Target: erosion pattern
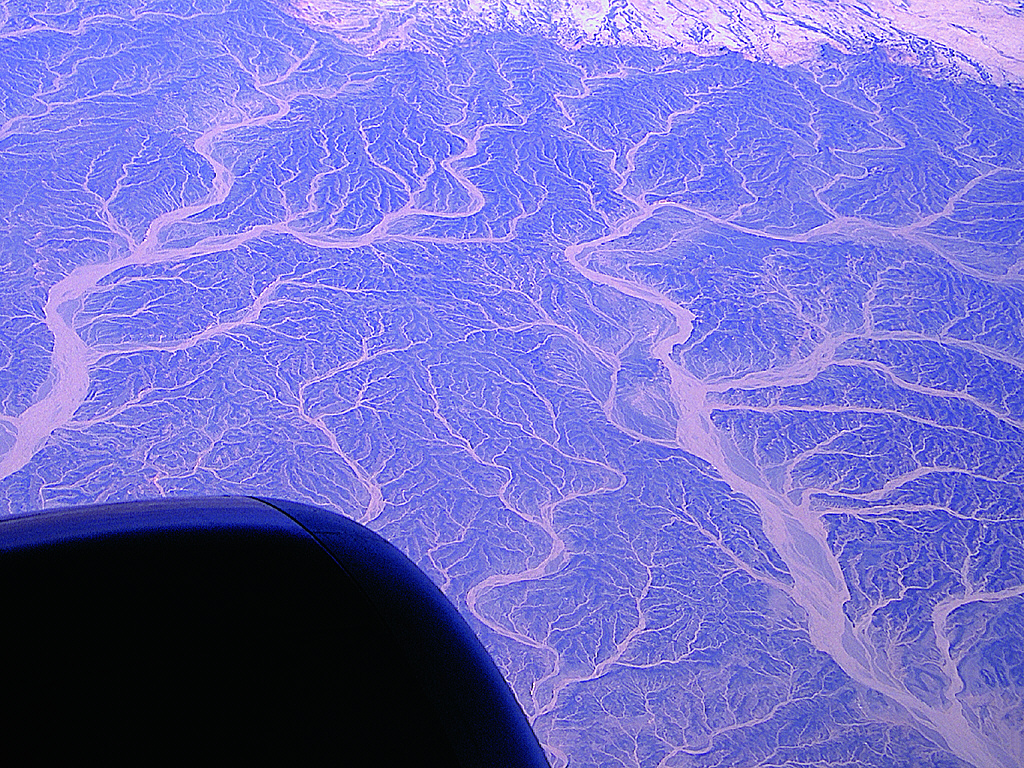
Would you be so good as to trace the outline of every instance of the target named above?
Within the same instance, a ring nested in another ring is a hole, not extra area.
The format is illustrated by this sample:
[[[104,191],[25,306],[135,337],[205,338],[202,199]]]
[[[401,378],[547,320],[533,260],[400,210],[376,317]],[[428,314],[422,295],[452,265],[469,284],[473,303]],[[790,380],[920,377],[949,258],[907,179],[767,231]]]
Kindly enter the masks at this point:
[[[993,85],[926,78],[879,55],[824,55],[801,69],[631,47],[568,49],[508,32],[432,41],[433,50],[368,54],[259,3],[107,2],[49,9],[8,1],[0,17],[0,158],[3,219],[0,501],[7,512],[158,495],[255,494],[303,500],[355,515],[406,551],[457,604],[497,660],[556,766],[1018,766],[1023,759],[1024,623],[1024,289],[1024,97]]]
[[[822,43],[851,54],[881,45],[903,60],[949,76],[963,75],[1003,84],[1024,82],[1024,7],[1020,0],[873,0],[869,3],[828,0],[275,0],[292,14],[315,26],[343,35],[347,42],[371,51],[390,46],[410,47],[431,36],[436,27],[485,30],[513,27],[534,29],[570,48],[588,44],[625,44],[667,47],[705,54],[725,49],[744,51],[748,56],[786,64],[812,59]]]

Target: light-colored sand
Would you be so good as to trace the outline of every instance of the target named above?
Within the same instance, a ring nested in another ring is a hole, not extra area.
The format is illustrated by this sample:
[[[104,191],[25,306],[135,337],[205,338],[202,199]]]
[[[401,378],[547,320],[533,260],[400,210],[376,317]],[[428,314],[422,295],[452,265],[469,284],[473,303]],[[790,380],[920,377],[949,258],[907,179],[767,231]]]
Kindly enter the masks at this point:
[[[726,49],[785,65],[814,59],[823,43],[850,53],[878,44],[884,46],[895,60],[923,65],[934,71],[992,80],[999,84],[1024,82],[1024,11],[1012,0],[881,0],[841,2],[830,0],[563,0],[553,3],[546,0],[440,0],[428,3],[405,0],[281,0],[291,13],[310,23],[332,31],[364,49],[375,50],[386,47],[429,46],[428,35],[410,35],[411,30],[438,22],[453,23],[468,28],[493,28],[504,25],[546,30],[571,47],[585,42],[644,44],[706,54]]]

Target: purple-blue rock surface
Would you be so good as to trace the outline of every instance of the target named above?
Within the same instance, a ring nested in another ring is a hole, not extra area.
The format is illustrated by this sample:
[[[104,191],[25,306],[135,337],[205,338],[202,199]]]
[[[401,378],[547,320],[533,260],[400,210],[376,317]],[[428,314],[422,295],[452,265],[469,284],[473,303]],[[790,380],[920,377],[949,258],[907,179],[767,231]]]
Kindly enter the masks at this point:
[[[617,0],[608,26],[572,37],[565,16],[345,13],[361,3],[296,4],[224,0],[4,1],[0,11],[0,508],[7,513],[108,501],[220,493],[276,497],[348,512],[402,549],[452,600],[492,654],[556,767],[761,768],[788,766],[1020,766],[1024,755],[1024,93],[1010,75],[909,33],[901,48],[879,31],[854,44],[833,30],[801,61],[695,43],[623,31],[650,8]]]

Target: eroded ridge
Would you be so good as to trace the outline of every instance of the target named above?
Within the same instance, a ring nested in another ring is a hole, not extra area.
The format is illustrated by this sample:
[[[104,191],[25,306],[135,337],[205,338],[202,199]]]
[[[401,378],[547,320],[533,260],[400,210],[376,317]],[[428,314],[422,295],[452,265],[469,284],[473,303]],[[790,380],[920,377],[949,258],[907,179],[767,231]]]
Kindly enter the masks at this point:
[[[7,511],[162,494],[259,493],[352,510],[410,554],[461,607],[499,662],[557,766],[1015,765],[1021,757],[1019,658],[1022,376],[1020,97],[992,86],[924,80],[878,56],[828,56],[812,69],[781,70],[733,56],[702,59],[638,48],[566,50],[541,39],[498,34],[368,57],[266,6],[235,10],[215,5],[40,13],[4,4],[0,57],[20,67],[0,108],[0,164],[14,183],[3,188],[5,348],[0,499]]]
[[[877,0],[870,6],[854,3],[835,3],[825,6],[812,0],[687,0],[596,0],[584,3],[567,0],[481,0],[469,3],[446,0],[282,0],[289,12],[318,28],[325,29],[368,52],[389,48],[419,49],[442,29],[541,32],[573,50],[585,45],[669,47],[706,56],[730,50],[783,66],[813,60],[824,45],[850,54],[883,45],[895,59],[947,77],[968,76],[989,82],[1024,83],[1024,23],[1019,6],[1010,0],[962,0],[954,4],[924,0],[905,2]]]

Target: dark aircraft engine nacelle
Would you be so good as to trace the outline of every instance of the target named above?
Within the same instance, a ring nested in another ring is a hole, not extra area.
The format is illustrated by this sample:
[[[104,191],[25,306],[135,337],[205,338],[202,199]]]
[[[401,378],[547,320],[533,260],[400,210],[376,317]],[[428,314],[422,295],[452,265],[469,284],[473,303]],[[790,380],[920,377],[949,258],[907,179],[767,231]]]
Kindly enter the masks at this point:
[[[255,498],[207,498],[137,502],[43,512],[0,520],[0,650],[3,660],[0,725],[7,754],[33,755],[33,763],[79,764],[89,757],[143,765],[172,759],[230,764],[252,760],[304,765],[539,767],[549,763],[503,676],[462,617],[427,577],[393,546],[366,528],[337,514],[295,503]]]

